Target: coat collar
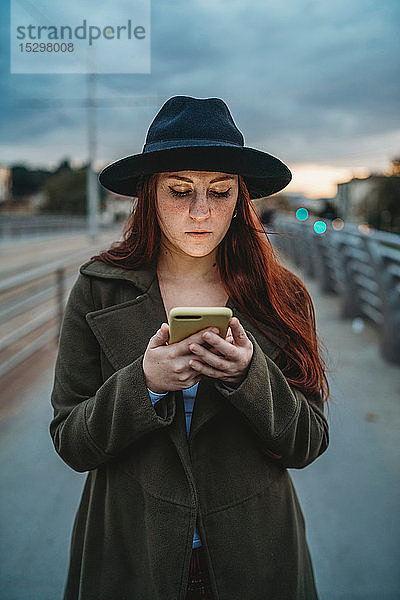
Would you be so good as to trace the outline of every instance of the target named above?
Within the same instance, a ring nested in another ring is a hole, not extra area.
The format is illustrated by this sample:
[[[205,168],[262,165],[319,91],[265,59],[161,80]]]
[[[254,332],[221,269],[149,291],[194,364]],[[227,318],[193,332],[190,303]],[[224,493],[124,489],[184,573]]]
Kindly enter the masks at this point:
[[[137,270],[127,269],[106,263],[97,259],[92,259],[81,265],[80,270],[81,273],[91,276],[109,279],[117,279],[130,281],[132,283],[142,292],[146,292],[155,276],[156,272],[156,266],[154,262]]]
[[[149,340],[161,325],[168,320],[160,290],[155,262],[137,270],[130,270],[107,264],[96,259],[91,259],[80,267],[80,272],[85,275],[106,280],[111,279],[129,281],[132,285],[132,291],[124,302],[87,313],[86,319],[112,366],[117,370],[128,365],[145,352]],[[203,377],[199,384],[196,397],[201,397],[200,402],[195,402],[189,439],[209,420],[224,407],[222,400],[218,403],[212,390],[214,380],[209,377]],[[271,339],[268,338],[249,321],[245,314],[238,309],[230,296],[226,306],[232,309],[233,315],[237,317],[246,331],[250,331],[265,353],[273,359],[278,354],[279,349],[273,339],[284,345],[287,340],[277,336],[275,330],[271,329]],[[182,393],[178,396],[182,399]]]

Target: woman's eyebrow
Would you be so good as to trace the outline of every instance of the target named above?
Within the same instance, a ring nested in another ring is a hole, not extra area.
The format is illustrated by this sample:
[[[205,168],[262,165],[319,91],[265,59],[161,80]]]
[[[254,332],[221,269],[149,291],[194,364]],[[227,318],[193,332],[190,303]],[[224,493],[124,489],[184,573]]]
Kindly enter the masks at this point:
[[[168,176],[167,179],[178,179],[192,183],[193,181],[189,178],[184,177],[175,175],[171,175],[173,176]],[[227,175],[228,176],[224,176],[216,178],[210,181],[209,183],[213,183],[217,181],[225,180],[230,179],[228,180],[233,180],[234,178],[233,176]]]

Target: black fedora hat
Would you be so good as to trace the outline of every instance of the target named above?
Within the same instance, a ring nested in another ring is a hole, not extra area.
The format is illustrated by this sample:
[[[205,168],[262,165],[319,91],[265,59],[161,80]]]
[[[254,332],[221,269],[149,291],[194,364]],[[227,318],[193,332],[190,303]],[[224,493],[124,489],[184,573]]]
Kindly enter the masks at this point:
[[[244,179],[251,199],[266,197],[279,191],[288,185],[292,177],[290,170],[284,163],[274,156],[265,152],[244,146],[244,137],[234,122],[228,107],[221,98],[196,98],[188,96],[173,96],[166,101],[153,120],[148,130],[142,153],[125,157],[112,163],[103,169],[99,175],[99,180],[102,186],[111,191],[126,196],[136,196],[138,179],[141,175],[162,172],[188,170],[215,171],[241,175]]]

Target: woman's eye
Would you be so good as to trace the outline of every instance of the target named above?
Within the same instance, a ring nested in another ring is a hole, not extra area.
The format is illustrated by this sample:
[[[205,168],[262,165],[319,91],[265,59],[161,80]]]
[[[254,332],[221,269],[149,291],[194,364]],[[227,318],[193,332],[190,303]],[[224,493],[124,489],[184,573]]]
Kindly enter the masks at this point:
[[[189,193],[189,190],[185,191],[179,191],[172,188],[170,188],[172,195],[177,196],[184,196]]]
[[[188,194],[192,190],[180,191],[176,190],[170,187],[171,193],[175,196],[182,197]],[[211,190],[210,193],[215,196],[218,197],[226,197],[228,196],[231,189],[230,187],[229,189],[224,192],[218,192]]]
[[[219,198],[227,198],[225,197],[229,196],[229,191],[230,193],[231,189],[230,187],[228,191],[227,189],[226,192],[210,192]]]
[[[231,189],[230,187],[229,189],[224,192],[221,192],[211,191],[212,194],[218,197],[226,197],[228,196]]]

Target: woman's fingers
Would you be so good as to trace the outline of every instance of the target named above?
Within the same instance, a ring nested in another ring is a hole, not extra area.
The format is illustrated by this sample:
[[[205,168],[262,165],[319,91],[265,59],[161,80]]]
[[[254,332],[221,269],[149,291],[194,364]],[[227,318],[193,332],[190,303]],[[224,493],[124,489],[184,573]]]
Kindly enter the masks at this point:
[[[224,371],[230,366],[230,362],[222,355],[218,355],[214,353],[197,344],[192,344],[188,347],[193,355],[193,360],[199,359],[198,360],[204,363],[219,370]],[[192,366],[190,361],[188,365]]]
[[[227,370],[232,362],[237,358],[237,351],[233,345],[233,344],[224,339],[219,335],[208,332],[202,334],[202,340],[209,344],[210,350],[200,344],[194,343],[190,343],[188,349],[191,352],[203,362],[219,370]]]
[[[150,339],[148,345],[149,349],[153,349],[165,345],[168,339],[169,335],[169,328],[168,324],[163,323],[160,328]]]
[[[233,317],[230,322],[230,326],[231,328],[234,341],[238,346],[247,346],[249,340],[243,327],[237,317]]]
[[[198,359],[190,359],[189,365],[193,370],[198,372],[205,376],[211,377],[216,379],[225,376],[225,371],[220,370],[202,362]]]
[[[197,332],[178,342],[178,344],[181,344],[183,353],[187,353],[191,343],[196,343],[201,344],[205,341],[201,335],[206,331],[212,335],[220,337],[218,334],[218,329],[214,327],[210,327]]]
[[[232,381],[241,381],[245,377],[253,352],[253,345],[247,336],[245,331],[237,318],[232,318],[230,322],[233,340],[231,343],[217,335],[207,332],[202,334],[202,339],[209,345],[210,351],[199,344],[193,343],[189,344],[189,349],[194,355],[193,359],[189,359],[189,366],[205,375],[215,378],[231,378]]]

